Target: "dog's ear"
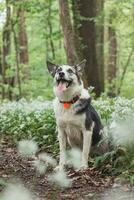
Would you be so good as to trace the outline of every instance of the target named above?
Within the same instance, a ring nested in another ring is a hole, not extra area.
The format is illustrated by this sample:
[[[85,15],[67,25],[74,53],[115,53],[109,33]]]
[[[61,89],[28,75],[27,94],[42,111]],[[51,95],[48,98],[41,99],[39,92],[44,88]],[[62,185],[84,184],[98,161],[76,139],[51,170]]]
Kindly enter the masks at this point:
[[[54,77],[55,74],[57,69],[59,66],[55,64],[48,61],[47,62],[47,66],[48,70],[53,77]]]
[[[77,74],[78,72],[81,76],[84,71],[85,66],[86,62],[86,59],[85,59],[83,60],[78,64],[75,66],[75,67],[77,71]]]

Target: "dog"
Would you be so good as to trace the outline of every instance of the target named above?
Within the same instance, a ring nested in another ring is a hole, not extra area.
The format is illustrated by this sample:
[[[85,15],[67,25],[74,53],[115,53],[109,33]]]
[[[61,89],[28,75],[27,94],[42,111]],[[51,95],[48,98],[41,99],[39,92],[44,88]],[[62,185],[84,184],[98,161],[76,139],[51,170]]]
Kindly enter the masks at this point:
[[[91,147],[97,144],[101,140],[103,127],[99,116],[94,108],[91,104],[91,99],[88,91],[84,88],[82,79],[81,79],[86,62],[84,59],[80,64],[74,66],[64,65],[57,65],[47,61],[47,66],[50,73],[54,79],[54,86],[53,90],[56,97],[54,101],[54,109],[56,120],[58,132],[58,137],[60,149],[60,155],[59,164],[56,169],[62,170],[66,163],[66,147],[68,143],[72,148],[79,148],[82,150],[81,169],[85,169],[88,168],[88,160]]]

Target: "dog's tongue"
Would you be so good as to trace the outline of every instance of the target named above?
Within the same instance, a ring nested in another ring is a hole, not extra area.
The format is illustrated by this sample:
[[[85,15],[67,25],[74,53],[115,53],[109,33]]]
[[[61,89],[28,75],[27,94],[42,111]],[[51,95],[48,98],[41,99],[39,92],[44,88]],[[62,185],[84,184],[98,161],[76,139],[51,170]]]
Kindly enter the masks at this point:
[[[61,92],[66,90],[66,83],[65,82],[61,82],[61,80],[57,87],[58,91],[60,91]]]

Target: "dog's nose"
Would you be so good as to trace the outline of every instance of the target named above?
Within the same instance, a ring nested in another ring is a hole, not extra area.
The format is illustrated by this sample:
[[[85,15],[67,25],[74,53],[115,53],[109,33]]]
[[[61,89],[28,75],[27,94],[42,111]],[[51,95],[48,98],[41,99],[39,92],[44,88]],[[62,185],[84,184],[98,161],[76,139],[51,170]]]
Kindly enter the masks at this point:
[[[59,75],[61,78],[64,77],[65,73],[64,75],[64,72],[59,72]]]

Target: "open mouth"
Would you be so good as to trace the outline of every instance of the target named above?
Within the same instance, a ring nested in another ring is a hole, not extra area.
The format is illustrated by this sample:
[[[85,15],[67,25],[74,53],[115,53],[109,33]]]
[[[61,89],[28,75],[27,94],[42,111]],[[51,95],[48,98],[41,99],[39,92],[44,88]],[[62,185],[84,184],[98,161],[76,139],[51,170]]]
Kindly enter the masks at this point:
[[[69,88],[73,81],[72,80],[68,80],[61,78],[63,79],[57,79],[57,87],[59,91],[64,91],[68,88]]]
[[[72,84],[72,80],[60,79],[58,79],[57,82],[58,86],[60,84],[64,85],[62,84],[66,85],[66,89],[67,88]]]

